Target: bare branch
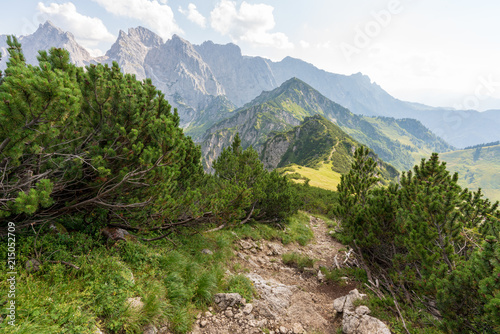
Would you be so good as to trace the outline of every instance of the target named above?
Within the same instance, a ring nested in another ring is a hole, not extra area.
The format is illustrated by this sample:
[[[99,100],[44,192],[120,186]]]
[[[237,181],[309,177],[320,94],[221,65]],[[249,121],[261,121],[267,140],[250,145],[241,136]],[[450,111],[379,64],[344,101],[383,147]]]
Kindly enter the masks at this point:
[[[58,264],[60,264],[58,263],[63,264],[67,266],[72,267],[78,270],[82,269],[81,268],[75,265],[65,261],[53,261],[50,260],[46,262]]]

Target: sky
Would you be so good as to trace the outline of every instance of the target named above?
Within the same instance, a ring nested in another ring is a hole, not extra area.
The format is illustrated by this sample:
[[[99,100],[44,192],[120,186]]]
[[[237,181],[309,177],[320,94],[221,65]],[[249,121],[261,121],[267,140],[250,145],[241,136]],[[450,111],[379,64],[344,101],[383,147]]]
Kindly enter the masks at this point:
[[[278,61],[287,56],[299,58],[327,71],[348,75],[361,72],[396,98],[436,106],[483,110],[500,107],[500,1],[488,0],[308,0],[194,0],[190,1],[170,0],[74,0],[70,1],[0,0],[0,34],[24,35],[33,33],[41,23],[49,20],[62,29],[73,33],[78,42],[96,56],[105,53],[116,39],[120,30],[127,31],[130,27],[145,26],[167,40],[175,33],[194,44],[200,44],[207,40],[220,44],[233,43],[241,47],[243,55],[258,56]]]

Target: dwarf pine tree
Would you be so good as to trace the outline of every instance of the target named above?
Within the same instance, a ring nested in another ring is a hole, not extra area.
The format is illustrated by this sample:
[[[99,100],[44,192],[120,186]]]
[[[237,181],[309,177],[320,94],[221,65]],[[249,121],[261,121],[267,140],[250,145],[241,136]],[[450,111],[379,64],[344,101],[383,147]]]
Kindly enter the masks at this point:
[[[134,76],[123,74],[115,62],[112,67],[105,65],[89,65],[85,71],[69,63],[69,55],[66,50],[56,49],[40,53],[38,66],[27,65],[16,39],[9,39],[9,60],[4,79],[0,87],[0,172],[2,183],[0,189],[0,216],[28,224],[49,220],[65,215],[82,215],[85,222],[92,223],[91,213],[97,213],[99,224],[114,221],[145,225],[171,217],[165,216],[179,214],[171,210],[183,195],[188,197],[190,180],[202,174],[199,150],[190,139],[185,137],[179,125],[179,118],[160,92],[147,80],[139,83]]]
[[[258,154],[252,147],[243,150],[241,146],[241,140],[237,132],[231,146],[224,149],[213,165],[217,186],[217,207],[221,208],[218,215],[223,215],[221,222],[238,221],[243,224],[251,219],[263,222],[275,222],[292,214],[298,210],[294,191],[289,180],[275,172],[269,172],[265,170],[262,163],[259,159]]]
[[[365,219],[365,209],[369,200],[369,193],[379,180],[375,169],[377,164],[369,155],[369,150],[362,146],[354,151],[354,161],[349,172],[341,176],[341,181],[338,186],[339,200],[339,205],[335,214],[342,219],[342,224],[343,234],[346,238],[344,242],[349,243],[356,242],[359,247],[364,247],[371,243],[373,240],[369,226]]]
[[[373,175],[373,163],[358,156],[351,172],[343,177],[339,188],[340,208],[336,212],[342,223],[342,240],[356,249],[362,266],[369,277],[379,279],[384,288],[410,304],[422,305],[435,316],[443,316],[443,328],[459,333],[498,333],[500,269],[499,246],[500,214],[497,203],[493,204],[482,196],[481,190],[474,192],[463,190],[457,185],[458,174],[450,175],[445,164],[440,162],[436,153],[428,160],[424,160],[411,171],[402,175],[400,184],[387,187],[375,187],[375,181],[368,176]]]
[[[461,188],[457,184],[458,174],[450,175],[444,162],[440,163],[437,154],[433,154],[428,161],[422,160],[420,166],[415,166],[413,171],[402,175],[401,182],[401,190],[399,194],[399,204],[398,221],[401,229],[400,241],[406,248],[408,253],[405,259],[411,263],[418,263],[420,268],[417,273],[418,283],[433,291],[436,286],[435,279],[439,279],[455,269],[458,253],[463,243],[463,238],[460,233],[463,227],[461,222],[459,209]]]

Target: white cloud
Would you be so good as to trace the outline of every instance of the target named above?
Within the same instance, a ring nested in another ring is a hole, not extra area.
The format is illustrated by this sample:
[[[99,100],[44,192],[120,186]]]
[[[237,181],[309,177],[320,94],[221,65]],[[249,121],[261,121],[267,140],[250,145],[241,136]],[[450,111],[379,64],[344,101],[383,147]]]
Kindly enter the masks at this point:
[[[52,3],[47,6],[40,2],[37,7],[38,12],[46,19],[50,20],[57,26],[64,30],[72,32],[78,42],[88,49],[90,49],[101,42],[111,42],[115,40],[115,37],[107,29],[103,22],[98,18],[86,16],[77,12],[77,10],[74,4],[70,2],[61,4]],[[98,52],[98,49],[92,51]]]
[[[94,49],[86,47],[86,49],[90,54],[93,57],[97,57],[101,56],[105,54],[102,50],[98,49]]]
[[[308,41],[300,40],[300,42],[299,42],[301,47],[304,48],[308,48],[310,47],[310,43],[306,42]]]
[[[235,2],[228,0],[221,0],[211,12],[211,25],[213,29],[224,35],[229,35],[235,41],[245,41],[257,46],[272,46],[283,49],[288,48],[293,48],[293,45],[285,34],[280,32],[273,33],[268,32],[275,27],[275,22],[273,13],[274,7],[264,4],[250,4],[244,1],[241,4],[238,10]]]
[[[107,11],[116,15],[140,20],[146,26],[152,29],[164,39],[169,39],[174,33],[182,33],[182,30],[175,21],[173,11],[169,6],[165,4],[165,1],[149,0],[92,0],[102,6]]]
[[[188,19],[192,22],[200,26],[200,27],[205,28],[206,26],[206,19],[197,9],[196,5],[192,3],[191,2],[188,6],[188,10],[184,10],[180,5],[179,8],[179,12],[187,16]]]

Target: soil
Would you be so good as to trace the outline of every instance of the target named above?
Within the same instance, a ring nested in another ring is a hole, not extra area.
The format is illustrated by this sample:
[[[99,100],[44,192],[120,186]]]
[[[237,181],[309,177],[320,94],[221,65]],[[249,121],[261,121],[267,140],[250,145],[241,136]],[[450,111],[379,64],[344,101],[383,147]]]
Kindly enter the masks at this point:
[[[331,270],[335,265],[333,260],[336,254],[340,262],[345,254],[342,250],[344,246],[335,241],[329,234],[329,230],[324,221],[314,217],[310,217],[310,226],[314,233],[314,240],[304,247],[294,243],[285,245],[278,242],[261,240],[258,245],[253,240],[245,239],[239,241],[240,250],[236,254],[232,268],[239,268],[238,272],[244,272],[252,281],[258,292],[259,296],[252,301],[252,306],[245,310],[252,309],[250,313],[242,312],[245,308],[245,301],[240,305],[236,305],[227,309],[211,308],[211,312],[199,314],[192,334],[255,333],[285,333],[289,334],[310,333],[337,333],[337,329],[340,325],[340,321],[334,317],[333,300],[338,297],[343,296],[356,287],[354,283],[346,281],[343,284],[328,282],[318,273],[321,265]],[[282,253],[298,252],[316,260],[314,268],[307,268],[302,271],[286,266],[282,260]],[[227,272],[227,275],[238,274],[235,272]]]

